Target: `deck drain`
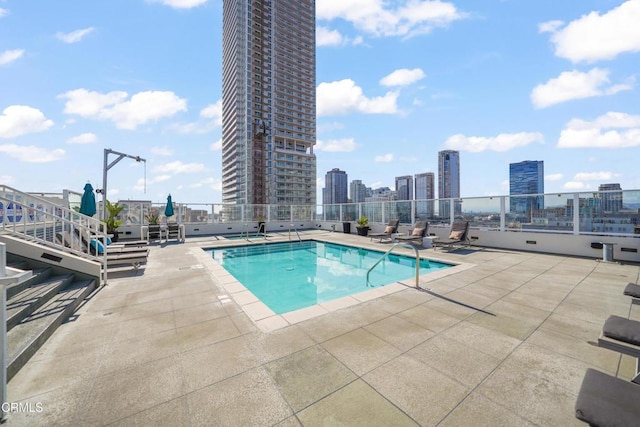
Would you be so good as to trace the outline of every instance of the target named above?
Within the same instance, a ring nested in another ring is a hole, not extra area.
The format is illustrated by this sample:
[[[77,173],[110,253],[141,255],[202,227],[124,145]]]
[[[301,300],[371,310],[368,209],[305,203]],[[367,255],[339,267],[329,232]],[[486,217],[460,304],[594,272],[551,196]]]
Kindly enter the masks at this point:
[[[179,267],[178,270],[184,270],[197,269],[201,269],[205,266],[197,264],[199,265],[187,266],[183,267]]]
[[[108,316],[114,314],[111,312],[107,312],[102,314],[104,315],[102,316]]]

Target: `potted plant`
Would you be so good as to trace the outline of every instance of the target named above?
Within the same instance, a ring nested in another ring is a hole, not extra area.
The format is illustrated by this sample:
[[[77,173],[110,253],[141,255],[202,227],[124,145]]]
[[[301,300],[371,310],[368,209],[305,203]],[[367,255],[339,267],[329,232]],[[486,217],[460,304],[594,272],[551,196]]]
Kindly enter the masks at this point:
[[[121,220],[116,219],[117,217],[125,207],[124,205],[119,205],[118,203],[112,204],[109,200],[105,200],[106,205],[106,209],[108,213],[108,218],[102,221],[106,224],[107,233],[113,236],[111,241],[115,242],[118,241],[119,234],[117,228],[122,224]]]
[[[365,216],[361,216],[357,221],[357,227],[356,225],[357,233],[358,235],[363,236],[367,236],[370,228],[368,226],[368,218]]]

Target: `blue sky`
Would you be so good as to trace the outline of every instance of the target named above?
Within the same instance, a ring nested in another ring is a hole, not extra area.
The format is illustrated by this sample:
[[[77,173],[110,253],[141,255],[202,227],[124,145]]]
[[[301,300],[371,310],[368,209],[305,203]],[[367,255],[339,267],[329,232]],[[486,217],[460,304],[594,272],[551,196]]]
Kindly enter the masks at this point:
[[[640,189],[640,106],[638,86],[640,62],[640,0],[475,0],[443,1],[317,0],[317,162],[319,198],[326,171],[338,167],[371,187],[394,186],[394,176],[437,171],[437,152],[447,148],[461,151],[461,192],[463,197],[508,194],[509,163],[531,160],[544,160],[546,192],[590,191],[602,183],[619,182],[623,189]],[[146,158],[146,165],[125,158],[109,171],[109,199],[164,201],[170,192],[175,202],[221,202],[221,64],[222,2],[218,0],[154,0],[66,1],[0,0],[0,182],[24,191],[59,192],[64,188],[81,192],[87,180],[101,188],[104,148]]]

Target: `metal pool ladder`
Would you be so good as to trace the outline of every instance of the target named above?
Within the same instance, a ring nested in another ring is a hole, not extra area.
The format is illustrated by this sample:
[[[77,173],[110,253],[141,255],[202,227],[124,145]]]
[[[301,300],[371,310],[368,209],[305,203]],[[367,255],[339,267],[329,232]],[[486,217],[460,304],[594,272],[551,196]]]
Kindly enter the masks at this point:
[[[301,242],[301,238],[297,230],[297,229],[294,224],[290,224],[289,231],[288,229],[289,236],[289,240],[291,240],[291,229],[293,226],[294,231],[298,238],[298,241]]]
[[[369,281],[369,276],[371,271],[392,252],[396,247],[400,246],[413,249],[415,251],[416,259],[415,288],[420,289],[419,282],[419,274],[420,262],[419,253],[416,247],[412,245],[403,243],[396,243],[384,254],[368,269],[366,279],[366,284],[368,288],[370,286]]]

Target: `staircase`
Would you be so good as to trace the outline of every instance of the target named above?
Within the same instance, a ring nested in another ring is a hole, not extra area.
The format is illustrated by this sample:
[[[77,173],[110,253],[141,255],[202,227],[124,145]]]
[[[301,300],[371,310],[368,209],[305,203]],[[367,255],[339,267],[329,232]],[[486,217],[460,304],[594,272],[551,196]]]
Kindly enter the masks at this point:
[[[8,254],[7,259],[7,266],[11,268],[31,272],[30,277],[17,283],[7,287],[7,380],[9,380],[19,371],[61,324],[69,318],[82,302],[98,285],[98,278],[67,270]]]

